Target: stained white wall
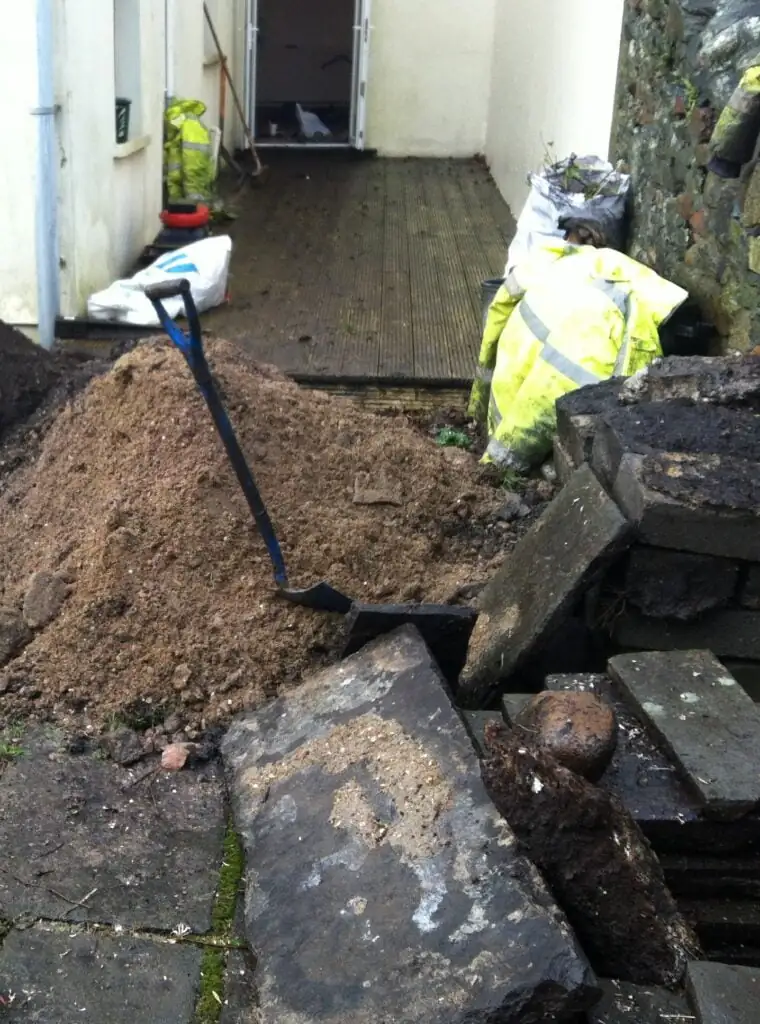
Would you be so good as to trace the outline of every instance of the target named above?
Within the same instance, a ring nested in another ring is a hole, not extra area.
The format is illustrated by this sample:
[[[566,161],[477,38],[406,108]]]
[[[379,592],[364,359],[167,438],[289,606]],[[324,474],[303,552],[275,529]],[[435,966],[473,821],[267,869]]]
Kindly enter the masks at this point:
[[[486,140],[486,154],[492,173],[506,201],[518,213],[528,193],[526,176],[541,166],[548,150],[561,159],[571,153],[607,156],[609,149],[624,0],[496,0],[494,48]]]
[[[384,155],[468,157],[483,151],[486,135],[494,41],[495,0],[373,0],[372,11],[373,28],[368,82],[367,145]],[[527,9],[533,6],[532,0],[516,0],[517,4]],[[549,0],[558,7],[566,0]]]
[[[13,323],[32,324],[37,320],[35,232],[37,128],[36,119],[31,113],[37,101],[37,61],[35,3],[13,4],[13,12],[5,18],[0,33],[0,94],[3,98],[3,121],[6,140],[0,160],[0,193],[4,198],[3,228],[0,232],[0,319]]]
[[[137,59],[117,72],[114,44],[114,0],[57,0],[55,10],[56,92],[60,111],[55,120],[59,151],[58,182],[61,314],[82,315],[89,295],[129,272],[142,249],[158,232],[162,196],[163,114],[168,70],[181,94],[208,102],[208,126],[218,121],[219,66],[205,50],[202,0],[122,0],[121,15],[129,21],[130,10],[140,10],[139,33],[130,44]],[[37,315],[35,234],[37,125],[31,110],[36,105],[37,83],[35,2],[18,3],[0,31],[0,85],[5,129],[12,143],[0,160],[0,193],[7,198],[5,228],[0,234],[0,318],[12,323],[35,324]],[[232,0],[216,0],[220,34],[234,71],[241,45],[235,35],[243,32],[242,20],[236,21]],[[115,92],[138,92],[130,141],[121,147],[115,141]],[[236,137],[231,115],[228,139]]]

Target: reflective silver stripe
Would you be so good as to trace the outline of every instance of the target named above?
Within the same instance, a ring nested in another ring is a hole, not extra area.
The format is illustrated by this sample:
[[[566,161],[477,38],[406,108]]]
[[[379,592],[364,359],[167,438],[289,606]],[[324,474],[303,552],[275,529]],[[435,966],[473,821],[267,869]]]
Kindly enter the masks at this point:
[[[598,279],[592,282],[594,288],[604,293],[616,307],[623,316],[627,317],[628,313],[629,299],[629,292],[611,280],[602,279]]]
[[[579,386],[596,383],[603,379],[577,364],[549,343],[550,330],[523,299],[519,307],[521,315],[526,325],[533,335],[543,343],[541,358],[548,364]]]
[[[517,461],[513,452],[502,443],[495,438],[491,438],[486,449],[486,454],[495,464],[503,467],[507,467],[516,464]]]
[[[478,366],[476,372],[476,378],[488,384],[492,383],[494,370]]]
[[[519,283],[514,270],[512,270],[505,281],[505,285],[510,296],[514,298],[518,298],[523,295],[525,291]]]
[[[211,148],[209,144],[192,142],[184,141],[183,139],[182,146],[183,150],[189,150],[198,151],[206,153],[210,153]]]
[[[622,344],[617,357],[613,371],[612,376],[622,376],[626,375],[625,370],[627,364],[630,345],[630,336],[627,325],[626,326]]]
[[[502,417],[495,400],[493,391],[492,389],[489,398],[489,412],[495,428],[498,428],[502,421]]]

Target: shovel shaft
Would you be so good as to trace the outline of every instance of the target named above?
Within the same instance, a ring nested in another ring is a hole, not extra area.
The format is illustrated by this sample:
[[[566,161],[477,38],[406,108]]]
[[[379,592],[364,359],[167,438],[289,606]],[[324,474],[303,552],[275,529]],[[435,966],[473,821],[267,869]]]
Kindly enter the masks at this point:
[[[237,439],[234,429],[218,392],[203,349],[200,321],[190,290],[189,282],[183,281],[163,283],[145,289],[147,297],[151,300],[164,329],[185,358],[206,404],[270,557],[277,586],[283,589],[288,587],[287,571],[281,549],[260,492]],[[163,303],[163,299],[182,296],[190,329],[189,335],[185,334],[169,315]]]

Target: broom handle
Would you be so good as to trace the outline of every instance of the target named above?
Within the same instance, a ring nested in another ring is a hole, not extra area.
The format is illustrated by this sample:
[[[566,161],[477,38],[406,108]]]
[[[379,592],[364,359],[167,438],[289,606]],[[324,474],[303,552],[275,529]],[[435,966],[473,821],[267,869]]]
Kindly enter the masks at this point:
[[[226,78],[238,113],[243,125],[247,142],[253,158],[257,174],[261,173],[262,165],[255,147],[255,143],[246,116],[230,71],[215,27],[207,4],[204,0],[204,13]]]

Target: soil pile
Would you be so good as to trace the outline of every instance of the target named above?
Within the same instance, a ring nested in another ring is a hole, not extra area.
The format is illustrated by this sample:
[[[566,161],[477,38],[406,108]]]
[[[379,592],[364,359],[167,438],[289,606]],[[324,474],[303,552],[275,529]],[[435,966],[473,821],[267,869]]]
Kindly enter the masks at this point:
[[[40,404],[57,382],[63,371],[61,360],[35,345],[20,332],[0,320],[0,365],[2,369],[0,376],[0,436],[8,427],[31,414]]]
[[[275,597],[269,561],[202,401],[179,354],[162,342],[151,342],[126,355],[66,406],[46,435],[38,461],[14,473],[0,499],[0,635],[5,629],[13,654],[0,674],[0,720],[18,714],[83,715],[98,727],[135,708],[156,721],[175,709],[202,728],[262,701],[334,656],[343,620],[290,605]],[[493,517],[501,496],[481,473],[473,456],[441,449],[402,418],[388,419],[362,412],[353,402],[298,388],[273,369],[257,367],[229,342],[211,343],[209,356],[234,423],[278,529],[295,587],[326,579],[357,599],[375,601],[442,599],[458,586],[484,578],[500,560],[506,537]]]

